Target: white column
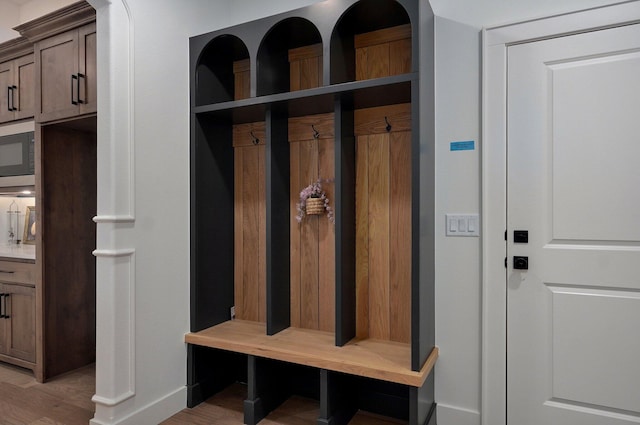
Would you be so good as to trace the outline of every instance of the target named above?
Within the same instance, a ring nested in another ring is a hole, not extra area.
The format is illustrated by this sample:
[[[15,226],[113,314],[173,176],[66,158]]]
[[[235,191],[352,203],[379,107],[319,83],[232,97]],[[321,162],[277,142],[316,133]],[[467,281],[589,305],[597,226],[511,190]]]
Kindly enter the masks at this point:
[[[92,425],[116,423],[130,408],[135,391],[135,249],[132,236],[135,223],[134,186],[133,111],[133,54],[133,29],[128,8],[124,0],[88,0],[97,12],[98,133],[97,142],[97,215],[93,220],[97,223],[96,272],[96,327],[96,393],[93,400],[97,407]]]

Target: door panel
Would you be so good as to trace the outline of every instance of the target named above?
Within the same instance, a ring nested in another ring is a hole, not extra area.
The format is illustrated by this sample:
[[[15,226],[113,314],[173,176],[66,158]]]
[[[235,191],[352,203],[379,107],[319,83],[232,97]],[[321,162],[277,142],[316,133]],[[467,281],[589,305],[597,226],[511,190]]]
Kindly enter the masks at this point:
[[[508,237],[507,251],[509,256],[528,256],[529,270],[514,270],[512,260],[508,264],[507,353],[507,420],[509,424],[606,425],[640,423],[640,339],[636,328],[640,318],[640,281],[634,266],[640,262],[640,167],[636,164],[640,153],[640,24],[620,27],[508,47]],[[529,243],[513,243],[513,230],[529,230]]]

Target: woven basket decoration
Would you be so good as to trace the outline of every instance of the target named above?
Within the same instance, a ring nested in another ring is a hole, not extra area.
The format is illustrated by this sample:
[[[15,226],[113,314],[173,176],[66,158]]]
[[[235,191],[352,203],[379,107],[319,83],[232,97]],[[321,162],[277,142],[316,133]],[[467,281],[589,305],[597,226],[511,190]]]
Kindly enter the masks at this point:
[[[324,213],[324,200],[320,198],[308,198],[306,201],[306,215],[318,215]]]

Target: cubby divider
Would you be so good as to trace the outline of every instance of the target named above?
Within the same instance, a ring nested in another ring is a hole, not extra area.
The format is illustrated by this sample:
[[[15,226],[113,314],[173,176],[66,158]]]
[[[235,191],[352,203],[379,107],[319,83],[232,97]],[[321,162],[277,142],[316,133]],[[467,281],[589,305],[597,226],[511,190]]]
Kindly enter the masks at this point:
[[[289,171],[288,120],[286,108],[282,105],[273,105],[267,108],[266,121],[267,142],[266,157],[266,174],[267,196],[266,202],[267,214],[267,312],[267,334],[272,335],[290,326],[290,265],[289,248],[290,242],[289,219]]]

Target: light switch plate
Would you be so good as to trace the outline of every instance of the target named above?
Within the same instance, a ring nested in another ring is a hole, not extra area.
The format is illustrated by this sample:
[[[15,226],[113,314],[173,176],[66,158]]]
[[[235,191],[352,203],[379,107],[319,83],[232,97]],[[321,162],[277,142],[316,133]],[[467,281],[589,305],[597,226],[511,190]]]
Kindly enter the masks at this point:
[[[454,236],[475,237],[479,236],[479,214],[446,214],[446,236]]]

